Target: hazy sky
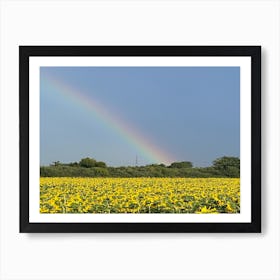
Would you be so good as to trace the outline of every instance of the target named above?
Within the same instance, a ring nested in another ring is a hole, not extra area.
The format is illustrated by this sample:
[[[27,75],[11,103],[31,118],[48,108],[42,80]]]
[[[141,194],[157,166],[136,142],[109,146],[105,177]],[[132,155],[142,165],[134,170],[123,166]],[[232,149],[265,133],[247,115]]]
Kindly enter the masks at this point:
[[[108,165],[117,166],[135,165],[137,155],[138,165],[144,165],[150,163],[159,163],[167,158],[171,161],[191,161],[196,166],[210,166],[213,160],[224,155],[231,156],[239,156],[240,142],[240,71],[239,67],[41,67],[40,88],[40,165],[48,165],[54,161],[67,162],[79,161],[82,157],[92,157],[100,161],[105,161]]]

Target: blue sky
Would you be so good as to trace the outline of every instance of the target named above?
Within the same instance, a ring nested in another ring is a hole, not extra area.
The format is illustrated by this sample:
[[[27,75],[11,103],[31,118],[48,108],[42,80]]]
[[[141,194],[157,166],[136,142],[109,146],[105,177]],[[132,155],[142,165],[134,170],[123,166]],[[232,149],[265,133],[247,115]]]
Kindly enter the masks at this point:
[[[67,88],[85,96],[89,100],[96,101],[111,114],[112,118],[121,119],[139,132],[143,138],[146,138],[162,151],[172,156],[172,160],[179,161],[191,161],[196,166],[209,166],[214,159],[225,155],[239,157],[240,143],[240,67],[41,67],[40,78],[40,165],[48,165],[54,161],[67,162],[79,161],[82,157],[92,157],[113,166],[135,165],[135,158],[138,157],[138,166],[153,163],[145,154],[123,136],[121,132],[113,129],[111,125],[103,121],[81,103],[78,99],[68,97]],[[61,88],[50,82],[52,77],[65,87],[63,94]]]

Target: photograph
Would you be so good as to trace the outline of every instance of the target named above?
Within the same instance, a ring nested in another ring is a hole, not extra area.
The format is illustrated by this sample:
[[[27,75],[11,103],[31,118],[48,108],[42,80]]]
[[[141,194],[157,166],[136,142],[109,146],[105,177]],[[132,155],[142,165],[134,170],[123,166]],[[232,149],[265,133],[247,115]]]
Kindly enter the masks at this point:
[[[240,130],[240,67],[40,67],[40,213],[177,213],[204,213],[240,213],[240,150],[239,146]]]

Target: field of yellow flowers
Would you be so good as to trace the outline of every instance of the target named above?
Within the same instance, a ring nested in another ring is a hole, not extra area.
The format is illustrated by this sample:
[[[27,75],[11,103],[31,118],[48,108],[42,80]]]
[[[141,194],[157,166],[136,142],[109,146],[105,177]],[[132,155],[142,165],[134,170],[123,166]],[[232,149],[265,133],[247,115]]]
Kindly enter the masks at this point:
[[[40,177],[40,212],[43,213],[240,213],[240,180],[236,178],[66,178],[64,177],[56,178]]]

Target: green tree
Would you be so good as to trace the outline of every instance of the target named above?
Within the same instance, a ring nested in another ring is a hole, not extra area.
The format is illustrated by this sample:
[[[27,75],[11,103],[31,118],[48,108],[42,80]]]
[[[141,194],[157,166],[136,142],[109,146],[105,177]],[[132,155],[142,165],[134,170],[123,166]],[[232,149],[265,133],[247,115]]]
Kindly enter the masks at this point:
[[[94,176],[99,177],[108,177],[109,175],[109,173],[107,169],[105,168],[99,167],[95,167],[93,168],[94,172]]]
[[[96,160],[92,158],[86,157],[88,158],[84,158],[80,160],[79,165],[82,167],[88,168],[95,167],[96,165]]]
[[[193,166],[191,162],[187,161],[182,161],[184,162],[175,162],[171,163],[170,168],[192,168]]]
[[[80,165],[76,162],[71,162],[67,165],[74,167],[78,167]]]
[[[106,168],[107,166],[105,162],[99,161],[95,163],[95,167]]]
[[[219,171],[219,173],[228,177],[239,177],[240,175],[240,159],[237,157],[231,157],[223,156],[225,157],[217,158],[217,159],[213,161],[213,165],[214,169]]]

